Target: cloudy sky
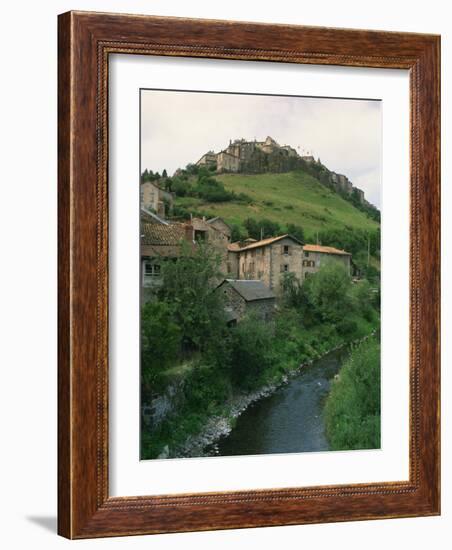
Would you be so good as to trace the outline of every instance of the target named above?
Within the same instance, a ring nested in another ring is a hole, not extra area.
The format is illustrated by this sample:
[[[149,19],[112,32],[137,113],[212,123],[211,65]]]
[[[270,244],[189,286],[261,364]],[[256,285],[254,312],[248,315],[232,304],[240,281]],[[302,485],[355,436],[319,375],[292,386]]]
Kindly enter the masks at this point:
[[[381,143],[381,103],[377,101],[343,99],[269,96],[192,92],[142,90],[141,95],[141,160],[142,168],[160,172],[166,169],[170,175],[179,167],[198,160],[208,150],[220,151],[229,144],[229,140],[239,138],[263,140],[269,135],[281,145],[291,145],[301,153],[310,152],[332,171],[347,175],[354,185],[364,190],[367,200],[380,207]]]

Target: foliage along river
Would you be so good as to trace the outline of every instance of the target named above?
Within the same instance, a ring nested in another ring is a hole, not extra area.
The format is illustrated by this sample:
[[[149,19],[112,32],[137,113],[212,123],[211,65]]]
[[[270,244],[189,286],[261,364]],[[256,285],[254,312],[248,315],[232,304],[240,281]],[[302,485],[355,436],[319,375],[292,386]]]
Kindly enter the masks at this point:
[[[323,412],[325,403],[334,375],[338,373],[344,360],[349,353],[346,347],[326,355],[306,367],[286,384],[277,389],[274,393],[255,402],[240,415],[235,426],[230,433],[208,447],[206,454],[212,456],[253,455],[260,454],[323,451],[330,450],[326,437]]]

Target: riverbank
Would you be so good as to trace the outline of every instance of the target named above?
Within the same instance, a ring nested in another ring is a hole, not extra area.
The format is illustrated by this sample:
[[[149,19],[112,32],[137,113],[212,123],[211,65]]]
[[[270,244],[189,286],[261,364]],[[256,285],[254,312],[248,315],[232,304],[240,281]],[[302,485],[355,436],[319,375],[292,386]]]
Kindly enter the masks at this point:
[[[360,340],[378,327],[379,319],[376,313],[366,317],[355,312],[349,313],[345,319],[337,324],[314,324],[309,327],[303,326],[301,313],[293,309],[280,309],[276,319],[271,324],[259,322],[252,318],[244,320],[236,327],[232,329],[209,350],[198,357],[177,381],[177,389],[174,381],[160,396],[166,397],[168,402],[161,409],[169,413],[158,423],[142,423],[141,442],[141,459],[194,457],[214,454],[214,443],[230,433],[239,418],[251,405],[275,392],[278,388],[287,383],[302,370],[329,353]]]
[[[376,449],[380,448],[380,427],[381,423],[380,408],[381,391],[380,376],[380,343],[376,336],[363,341],[353,348],[352,353],[344,363],[339,376],[334,382],[325,405],[325,422],[327,436],[332,450],[343,450]]]
[[[227,437],[234,428],[238,419],[249,407],[257,402],[270,396],[283,386],[287,385],[302,372],[313,364],[333,353],[342,350],[346,347],[356,345],[368,339],[374,332],[361,338],[351,341],[342,343],[325,352],[313,359],[308,360],[287,372],[281,375],[271,383],[253,391],[236,395],[227,406],[227,410],[224,414],[211,417],[206,424],[205,428],[201,432],[194,436],[189,437],[185,444],[175,449],[178,457],[190,457],[213,456],[218,454],[215,444],[221,438]],[[168,451],[168,457],[172,456]],[[166,458],[165,455],[160,458]]]

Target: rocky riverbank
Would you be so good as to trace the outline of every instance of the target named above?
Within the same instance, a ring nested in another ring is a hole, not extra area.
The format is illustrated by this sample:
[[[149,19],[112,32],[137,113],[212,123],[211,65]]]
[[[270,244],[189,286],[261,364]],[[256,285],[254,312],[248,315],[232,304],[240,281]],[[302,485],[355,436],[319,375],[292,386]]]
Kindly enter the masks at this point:
[[[347,345],[354,344],[369,337],[367,336],[362,339],[347,343],[341,344],[318,356],[299,365],[273,382],[251,392],[238,394],[231,400],[227,407],[227,413],[221,416],[215,416],[210,418],[202,432],[188,438],[184,444],[174,449],[165,448],[165,450],[159,458],[183,457],[187,458],[190,457],[213,456],[218,453],[215,444],[220,438],[228,435],[234,427],[237,418],[253,403],[270,395],[283,385],[287,384],[292,378],[296,376],[304,369],[309,367],[313,362],[318,360],[327,355],[343,348]]]

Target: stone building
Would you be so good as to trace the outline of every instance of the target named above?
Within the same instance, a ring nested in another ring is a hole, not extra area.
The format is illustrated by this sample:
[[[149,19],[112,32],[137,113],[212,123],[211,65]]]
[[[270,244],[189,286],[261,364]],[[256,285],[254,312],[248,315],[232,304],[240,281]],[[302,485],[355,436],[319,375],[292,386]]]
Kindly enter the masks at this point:
[[[193,251],[198,243],[208,243],[217,253],[221,260],[219,268],[222,273],[226,273],[227,265],[228,246],[230,242],[231,228],[219,217],[209,219],[193,218],[185,223],[171,222],[164,220],[152,212],[142,208],[140,225],[141,239],[141,267],[142,301],[147,301],[151,296],[153,291],[160,286],[162,281],[161,276],[162,263],[164,259],[171,258],[176,259],[182,256],[183,250]]]
[[[147,301],[151,296],[153,291],[161,285],[161,273],[163,260],[169,258],[179,258],[182,254],[184,243],[188,250],[192,249],[194,245],[193,236],[193,228],[190,224],[176,223],[159,223],[141,222],[140,227],[141,244],[140,248],[141,262],[141,274],[142,302]]]
[[[199,166],[210,166],[214,167],[218,173],[225,172],[234,172],[258,173],[267,171],[274,172],[282,172],[292,170],[300,166],[300,160],[304,160],[310,162],[312,157],[308,157],[300,156],[294,148],[288,145],[280,146],[272,137],[268,136],[264,141],[249,141],[242,139],[231,140],[227,147],[221,151],[217,153],[210,151],[202,156],[196,164]]]
[[[221,233],[226,237],[228,241],[230,241],[232,232],[231,228],[222,218],[217,216],[217,217],[212,218],[207,220],[207,223]]]
[[[348,195],[356,194],[360,203],[363,204],[367,203],[364,192],[360,189],[354,186],[350,180],[346,176],[342,174],[338,174],[334,172],[329,172],[329,180],[334,186],[337,190],[347,194]]]
[[[214,151],[208,151],[207,153],[202,156],[196,164],[199,166],[212,166],[216,165],[217,159],[217,154],[214,153]],[[174,174],[177,175],[177,173]]]
[[[305,244],[303,248],[302,275],[302,279],[306,278],[311,274],[315,273],[324,265],[329,262],[335,262],[343,265],[349,275],[351,275],[351,254],[343,250],[337,249],[333,247],[310,244]]]
[[[227,269],[227,263],[228,245],[230,244],[231,232],[231,228],[219,217],[218,217],[207,220],[204,218],[192,218],[189,223],[193,229],[193,239],[195,243],[201,242],[208,243],[215,251],[221,259],[220,268],[221,273],[225,273]]]
[[[153,182],[147,181],[140,184],[140,202],[141,206],[155,213],[162,218],[166,218],[168,213],[172,211],[173,208],[174,198],[173,194],[167,191],[161,189]]]
[[[260,240],[242,247],[237,243],[232,243],[228,248],[228,260],[227,264],[228,274],[238,279],[260,280],[270,289],[279,294],[281,290],[281,284],[284,273],[294,273],[298,279],[302,281],[302,267],[303,245],[299,240],[289,235],[283,235],[276,237]]]
[[[276,304],[275,295],[262,281],[256,280],[247,280],[225,279],[217,288],[217,292],[223,292],[225,300],[225,310],[227,315],[228,323],[233,324],[241,320],[247,314],[254,314],[260,319],[264,321],[270,320],[274,313]]]
[[[304,244],[288,234],[249,243],[231,243],[228,247],[227,270],[228,276],[238,279],[260,280],[278,296],[282,290],[282,283],[285,273],[292,273],[301,282],[311,274],[316,272],[329,261],[339,262],[344,266],[348,274],[351,275],[351,253],[331,247],[309,244]]]

